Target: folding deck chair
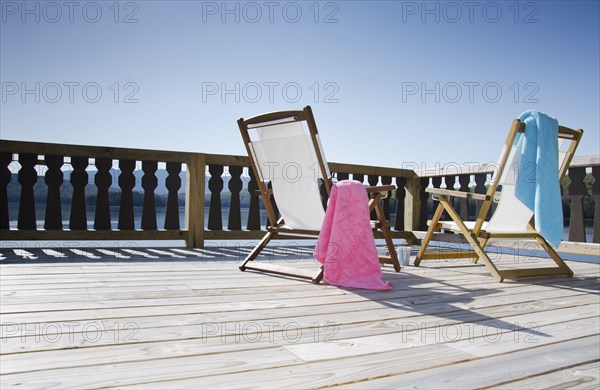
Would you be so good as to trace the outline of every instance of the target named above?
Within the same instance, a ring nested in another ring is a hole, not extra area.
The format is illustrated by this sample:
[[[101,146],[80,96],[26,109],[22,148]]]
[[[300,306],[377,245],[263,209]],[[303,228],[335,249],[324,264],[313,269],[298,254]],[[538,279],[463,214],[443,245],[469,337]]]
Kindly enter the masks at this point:
[[[267,113],[247,119],[239,119],[238,123],[247,152],[270,223],[266,234],[241,265],[240,270],[251,270],[308,279],[315,283],[319,283],[323,276],[323,266],[316,272],[254,260],[275,236],[318,237],[325,214],[324,203],[320,189],[321,182],[328,197],[332,186],[332,177],[323,152],[311,107],[307,106],[301,111],[284,111]],[[372,228],[381,230],[385,239],[390,256],[379,256],[380,263],[392,264],[397,272],[400,267],[389,229],[389,222],[385,218],[380,200],[396,187],[392,185],[385,186],[368,187],[369,199],[365,199],[371,209],[376,211],[377,221],[371,221]],[[278,218],[271,201],[272,196],[282,217]],[[268,181],[271,185],[271,190],[267,186]]]
[[[473,263],[477,263],[479,258],[483,259],[485,266],[498,282],[508,279],[539,276],[564,275],[570,277],[574,274],[548,242],[536,231],[531,222],[534,213],[521,203],[515,196],[516,172],[523,144],[523,137],[514,145],[517,134],[525,131],[525,124],[516,118],[512,124],[491,183],[488,188],[486,194],[478,194],[447,189],[429,188],[425,190],[437,196],[439,203],[431,221],[428,221],[428,229],[414,263],[418,267],[422,260],[441,259],[472,258]],[[518,269],[499,270],[484,250],[488,242],[491,238],[508,239],[535,239],[556,263],[557,267],[549,267]],[[574,130],[559,125],[559,180],[562,182],[583,133],[582,129]],[[436,229],[461,233],[474,250],[460,251],[426,251]],[[475,221],[465,223],[452,205],[451,196],[483,201]],[[489,222],[484,221],[494,200],[498,200],[497,207]],[[439,221],[445,209],[452,221]]]

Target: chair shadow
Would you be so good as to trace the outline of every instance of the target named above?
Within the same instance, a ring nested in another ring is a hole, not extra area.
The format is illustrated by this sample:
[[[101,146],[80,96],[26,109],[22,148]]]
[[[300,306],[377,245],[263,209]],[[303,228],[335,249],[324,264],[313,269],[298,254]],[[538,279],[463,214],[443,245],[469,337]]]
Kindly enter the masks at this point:
[[[389,297],[390,292],[376,292],[358,289],[341,288],[348,292],[376,302],[387,308],[412,311],[416,314],[405,318],[406,323],[424,326],[425,322],[419,319],[419,316],[433,316],[430,322],[432,327],[451,327],[466,323],[475,326],[491,327],[497,330],[517,332],[539,337],[550,337],[550,335],[540,331],[531,326],[522,326],[517,323],[508,322],[495,317],[479,313],[468,308],[469,304],[475,302],[477,299],[499,293],[504,290],[495,288],[473,289],[437,279],[412,274],[394,278],[394,288],[391,292],[406,291],[407,295],[402,294],[397,297]],[[435,288],[418,286],[436,284]],[[440,319],[444,319],[448,321],[445,325]],[[453,294],[447,294],[450,292],[458,292]]]
[[[555,288],[564,290],[595,294],[600,295],[600,277],[594,276],[578,276],[576,275],[571,278],[558,278],[555,280],[549,281],[545,280],[544,285]],[[570,280],[590,281],[590,284],[585,286],[574,286],[564,282]],[[536,278],[527,279],[519,280],[519,283],[525,285],[536,285]]]

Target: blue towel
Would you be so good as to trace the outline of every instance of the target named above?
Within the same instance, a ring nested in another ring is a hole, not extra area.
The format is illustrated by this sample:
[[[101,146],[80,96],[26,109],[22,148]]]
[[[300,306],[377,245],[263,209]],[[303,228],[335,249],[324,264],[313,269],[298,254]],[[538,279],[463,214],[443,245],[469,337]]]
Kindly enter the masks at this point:
[[[563,217],[558,168],[558,120],[538,111],[527,111],[520,115],[519,119],[525,123],[526,127],[524,135],[524,142],[521,157],[521,164],[518,170],[518,179],[515,189],[515,196],[534,213],[535,217],[535,228],[552,246],[559,247],[563,234]],[[515,141],[519,139],[520,133]]]

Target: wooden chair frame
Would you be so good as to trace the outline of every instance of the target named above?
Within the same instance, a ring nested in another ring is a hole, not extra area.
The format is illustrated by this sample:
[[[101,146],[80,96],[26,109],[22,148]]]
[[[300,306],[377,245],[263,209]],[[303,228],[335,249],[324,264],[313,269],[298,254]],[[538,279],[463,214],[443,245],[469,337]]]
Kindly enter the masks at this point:
[[[525,131],[525,124],[516,118],[513,122],[506,140],[504,152],[501,158],[495,178],[488,188],[485,194],[478,194],[445,189],[427,188],[426,191],[437,196],[439,203],[432,218],[428,223],[428,229],[415,260],[414,265],[419,266],[422,260],[443,259],[472,258],[472,262],[476,263],[481,258],[489,271],[497,281],[501,282],[505,279],[514,279],[527,277],[559,275],[574,276],[572,271],[552,247],[535,229],[530,222],[529,226],[530,232],[518,233],[491,233],[481,229],[492,203],[495,195],[499,194],[497,189],[507,162],[517,134]],[[535,239],[556,263],[557,267],[547,267],[504,270],[499,270],[484,250],[488,242],[493,238],[506,239],[510,238],[527,239]],[[425,252],[436,230],[442,228],[441,217],[444,209],[457,226],[456,230],[446,229],[462,234],[473,250],[444,252]],[[574,130],[563,126],[559,126],[558,138],[572,140],[559,169],[559,177],[562,182],[583,133],[582,129]],[[469,229],[452,204],[451,197],[480,200],[482,204],[473,227]]]
[[[319,230],[281,229],[285,222],[283,218],[278,218],[271,202],[271,196],[276,197],[272,190],[267,188],[266,182],[260,179],[259,168],[251,150],[251,143],[250,130],[267,126],[274,122],[278,124],[284,123],[304,121],[308,128],[316,155],[327,198],[331,194],[332,180],[326,168],[326,163],[319,146],[317,126],[310,106],[306,106],[302,111],[282,111],[263,114],[246,119],[239,119],[238,124],[251,165],[257,179],[258,191],[262,198],[270,224],[266,234],[239,267],[241,271],[250,270],[300,278],[310,280],[317,285],[323,278],[323,266],[316,273],[296,268],[254,261],[271,240],[277,236],[318,237]],[[374,186],[366,188],[369,195],[368,203],[370,211],[375,210],[377,217],[377,221],[371,221],[372,228],[381,230],[385,240],[390,256],[379,256],[380,263],[393,265],[396,272],[400,271],[400,266],[389,228],[390,224],[386,219],[382,208],[381,201],[391,191],[397,188],[393,185],[386,185],[382,186]]]

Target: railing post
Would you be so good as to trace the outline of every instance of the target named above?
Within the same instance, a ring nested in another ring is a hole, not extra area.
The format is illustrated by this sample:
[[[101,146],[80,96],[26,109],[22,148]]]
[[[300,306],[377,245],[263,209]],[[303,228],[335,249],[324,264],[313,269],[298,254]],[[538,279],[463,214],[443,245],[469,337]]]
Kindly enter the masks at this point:
[[[592,243],[600,243],[600,166],[592,166],[592,174],[595,181],[592,186],[592,198],[594,199],[595,203],[594,221],[593,230]]]
[[[582,242],[586,242],[584,219],[583,199],[586,193],[586,189],[584,181],[586,173],[585,167],[575,167],[573,168],[569,168],[568,173],[571,182],[568,189],[568,195],[571,200],[570,220],[569,229],[569,241]]]
[[[420,178],[417,176],[407,178],[405,186],[406,192],[404,203],[404,231],[414,231],[419,230],[420,223],[421,205],[420,191],[421,189]]]
[[[407,179],[404,177],[396,177],[396,183],[397,187],[396,192],[396,216],[394,226],[395,231],[405,231],[405,207],[406,189],[406,185]]]
[[[187,247],[195,247],[199,248],[204,247],[204,222],[205,182],[206,158],[204,154],[197,153],[192,155],[190,160],[187,164],[186,177],[186,192],[185,225],[188,230],[186,241]]]
[[[10,226],[9,212],[8,201],[8,185],[12,178],[12,173],[9,167],[12,161],[12,153],[6,152],[0,152],[0,229],[4,229],[8,230]]]

